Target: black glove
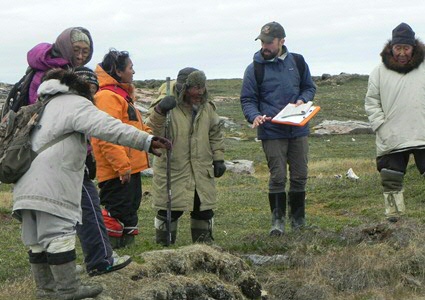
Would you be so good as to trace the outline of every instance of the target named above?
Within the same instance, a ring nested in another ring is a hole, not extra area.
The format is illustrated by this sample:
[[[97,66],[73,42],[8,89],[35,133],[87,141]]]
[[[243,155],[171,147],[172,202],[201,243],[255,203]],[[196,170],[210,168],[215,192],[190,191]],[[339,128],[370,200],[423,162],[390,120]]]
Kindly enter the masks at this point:
[[[214,177],[216,177],[218,178],[222,176],[226,170],[226,167],[224,161],[220,160],[221,161],[213,161],[214,171]]]
[[[167,114],[167,112],[176,107],[176,100],[174,96],[165,96],[159,103],[157,106],[158,109],[160,114],[165,115]]]
[[[159,157],[161,156],[161,154],[157,149],[161,148],[169,150],[172,148],[172,144],[171,143],[169,140],[162,137],[156,136],[154,136],[151,141],[151,144],[149,149],[149,153],[151,153]]]

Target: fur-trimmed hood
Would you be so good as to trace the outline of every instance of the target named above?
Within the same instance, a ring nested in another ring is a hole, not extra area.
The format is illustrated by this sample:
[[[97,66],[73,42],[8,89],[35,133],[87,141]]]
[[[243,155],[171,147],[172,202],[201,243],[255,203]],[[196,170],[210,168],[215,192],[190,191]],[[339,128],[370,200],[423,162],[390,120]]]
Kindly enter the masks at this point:
[[[54,95],[58,93],[70,93],[78,95],[86,98],[92,101],[92,98],[89,84],[71,70],[55,69],[47,72],[42,82],[37,91],[37,94],[41,97],[48,95]]]
[[[424,61],[425,55],[425,46],[420,40],[416,39],[416,46],[414,46],[412,58],[407,64],[403,65],[397,62],[394,58],[392,54],[392,50],[391,41],[388,41],[384,48],[380,54],[381,55],[383,64],[389,69],[399,73],[406,74],[415,69]]]

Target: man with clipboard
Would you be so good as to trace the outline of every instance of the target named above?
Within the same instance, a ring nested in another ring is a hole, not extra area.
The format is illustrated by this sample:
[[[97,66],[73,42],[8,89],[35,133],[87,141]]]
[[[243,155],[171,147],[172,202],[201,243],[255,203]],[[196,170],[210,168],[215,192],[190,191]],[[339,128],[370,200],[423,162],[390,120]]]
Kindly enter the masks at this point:
[[[256,39],[261,39],[261,50],[254,54],[254,61],[246,68],[244,76],[240,98],[243,112],[248,122],[252,123],[252,127],[257,129],[257,135],[262,144],[270,172],[268,197],[272,215],[272,227],[269,235],[278,236],[283,234],[285,230],[286,209],[287,201],[286,187],[287,175],[287,164],[289,167],[289,177],[288,202],[290,207],[289,216],[291,223],[292,229],[299,229],[305,225],[305,188],[307,180],[308,144],[307,137],[309,133],[308,124],[301,126],[294,126],[271,122],[272,118],[278,114],[286,105],[291,104],[300,105],[313,100],[316,90],[308,66],[301,55],[294,53],[290,53],[284,44],[286,35],[283,27],[278,22],[271,22],[264,25],[261,29],[260,35]]]

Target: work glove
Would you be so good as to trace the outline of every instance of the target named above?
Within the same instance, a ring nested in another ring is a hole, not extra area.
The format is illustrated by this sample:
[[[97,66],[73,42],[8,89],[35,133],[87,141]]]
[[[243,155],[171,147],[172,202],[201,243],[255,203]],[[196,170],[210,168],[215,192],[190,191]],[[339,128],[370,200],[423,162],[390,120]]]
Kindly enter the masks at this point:
[[[167,112],[176,107],[176,100],[174,96],[165,96],[159,103],[156,107],[158,113],[159,113],[162,115],[166,115],[167,113]]]
[[[154,136],[151,141],[151,144],[148,152],[153,154],[159,157],[161,156],[161,154],[157,149],[163,148],[164,149],[170,150],[172,147],[172,145],[170,141],[169,140],[162,137],[156,136]]]
[[[222,176],[226,170],[226,167],[224,161],[220,160],[221,161],[213,161],[214,171],[214,177],[218,178]]]

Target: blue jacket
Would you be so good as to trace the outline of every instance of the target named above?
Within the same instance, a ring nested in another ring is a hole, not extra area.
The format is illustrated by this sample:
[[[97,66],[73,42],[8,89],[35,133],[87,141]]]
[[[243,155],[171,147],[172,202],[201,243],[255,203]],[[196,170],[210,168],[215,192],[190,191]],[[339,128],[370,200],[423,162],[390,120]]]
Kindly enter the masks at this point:
[[[299,98],[305,102],[312,101],[314,97],[316,89],[315,85],[311,77],[308,66],[305,62],[305,69],[301,78],[293,55],[283,46],[283,52],[287,54],[269,61],[265,61],[260,52],[256,52],[253,60],[265,65],[264,72],[264,78],[259,92],[254,72],[254,63],[251,63],[245,70],[240,99],[243,112],[247,121],[252,123],[257,116],[262,115],[273,117],[289,103],[295,103]],[[266,122],[257,128],[258,139],[262,140],[269,139],[284,139],[305,136],[309,134],[308,124],[302,127],[278,124],[270,122]]]

